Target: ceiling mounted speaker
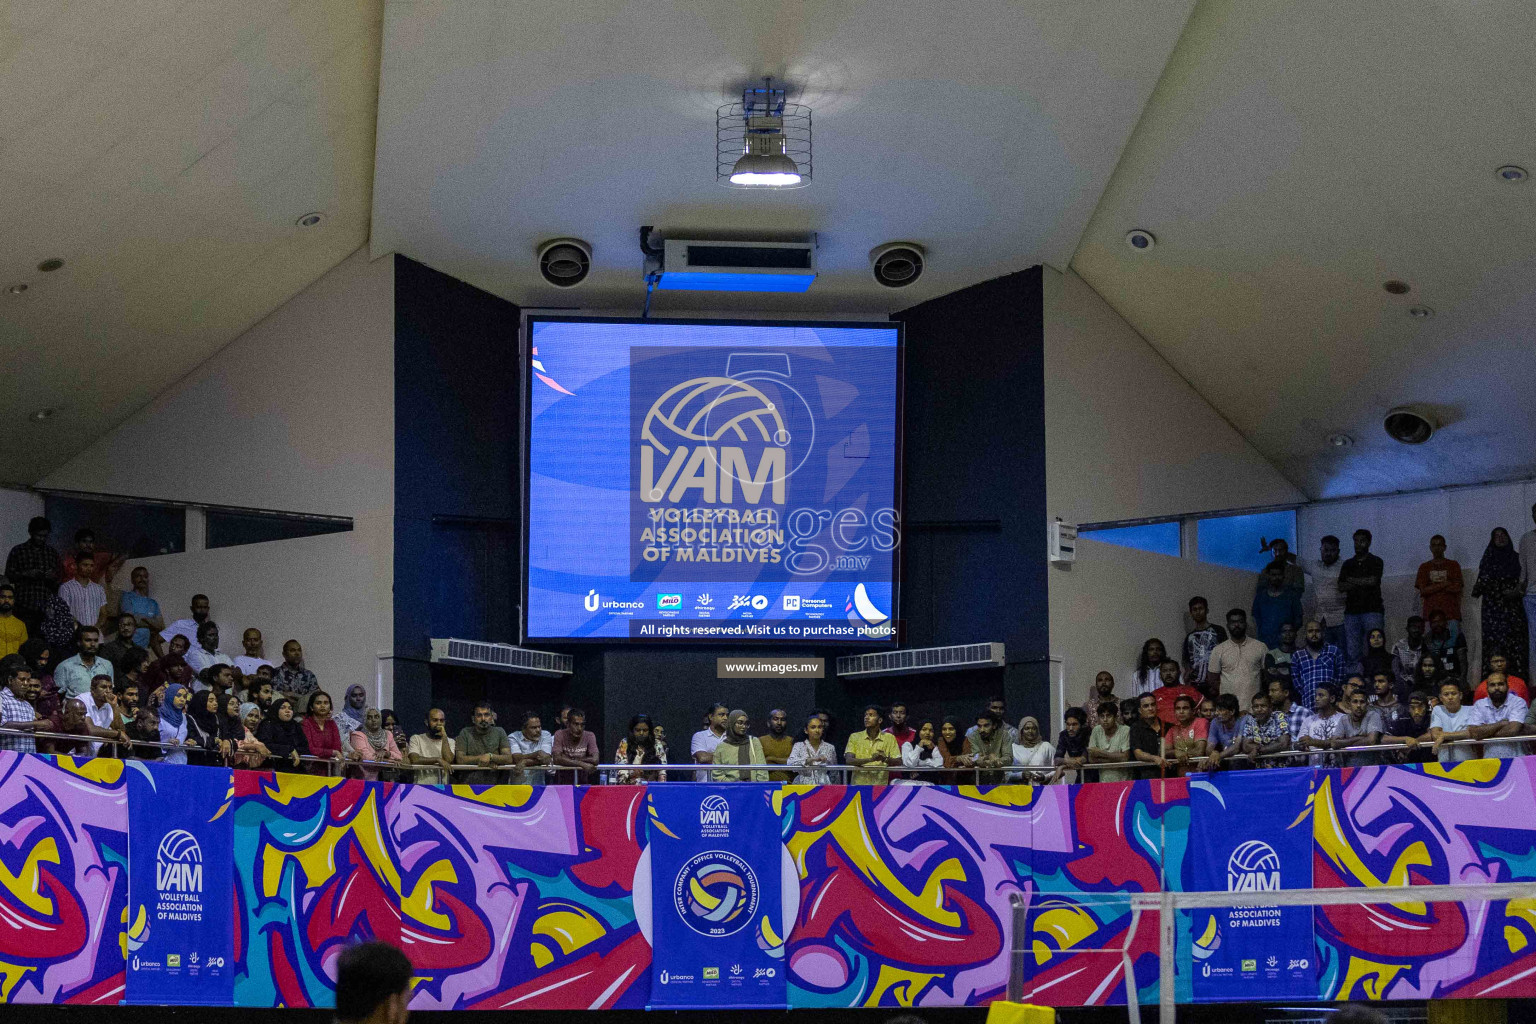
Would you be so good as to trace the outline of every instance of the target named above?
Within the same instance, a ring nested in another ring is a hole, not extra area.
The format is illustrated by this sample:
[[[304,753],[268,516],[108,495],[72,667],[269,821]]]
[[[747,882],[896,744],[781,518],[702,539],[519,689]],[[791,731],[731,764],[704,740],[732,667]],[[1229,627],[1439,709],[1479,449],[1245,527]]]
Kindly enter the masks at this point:
[[[878,247],[871,252],[873,275],[877,282],[886,287],[897,288],[905,287],[915,282],[922,274],[925,264],[925,253],[922,246],[908,242],[892,242]]]
[[[1392,409],[1384,419],[1383,425],[1386,432],[1393,439],[1401,443],[1412,445],[1422,444],[1430,439],[1438,425],[1428,412],[1414,407],[1405,406]]]
[[[554,286],[566,288],[580,284],[590,273],[592,247],[583,240],[572,238],[557,238],[541,243],[538,249],[539,270],[544,280]]]

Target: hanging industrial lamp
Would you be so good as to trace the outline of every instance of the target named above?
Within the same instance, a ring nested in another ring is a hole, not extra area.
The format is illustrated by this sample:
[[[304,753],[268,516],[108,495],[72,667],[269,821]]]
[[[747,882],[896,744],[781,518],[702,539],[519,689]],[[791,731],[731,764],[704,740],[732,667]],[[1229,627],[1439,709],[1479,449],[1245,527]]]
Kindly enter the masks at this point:
[[[806,186],[811,180],[811,114],[809,106],[786,103],[786,90],[773,86],[771,78],[765,78],[762,86],[745,88],[741,102],[724,105],[717,111],[717,181],[730,187],[784,189]]]

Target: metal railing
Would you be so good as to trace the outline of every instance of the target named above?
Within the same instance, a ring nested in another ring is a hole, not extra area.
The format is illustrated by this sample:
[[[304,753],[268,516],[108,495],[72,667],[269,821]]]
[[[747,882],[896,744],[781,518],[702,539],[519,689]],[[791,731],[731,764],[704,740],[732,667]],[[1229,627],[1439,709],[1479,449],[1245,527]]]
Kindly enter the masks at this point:
[[[975,785],[1012,781],[1038,783],[1057,776],[1111,770],[1139,772],[1141,778],[1176,777],[1180,772],[1199,771],[1212,759],[1209,755],[1183,759],[1168,758],[1166,767],[1139,760],[1112,762],[1085,762],[1082,767],[1050,766],[862,766],[835,764],[796,766],[773,764],[724,765],[599,763],[581,767],[561,764],[493,765],[424,763],[415,765],[406,760],[368,760],[340,754],[329,758],[300,754],[299,763],[324,767],[326,776],[336,776],[351,768],[433,774],[490,773],[507,776],[506,783],[519,784],[528,772],[541,772],[559,784],[576,784],[584,774],[626,772],[638,777],[632,781],[642,782],[661,773],[690,775],[693,781],[716,781],[711,772],[788,773],[796,777],[826,773],[837,784],[846,784],[853,773],[885,773],[892,783],[923,781],[905,776],[931,774],[970,779]],[[1255,755],[1245,753],[1222,756],[1220,765],[1290,760],[1300,767],[1322,767],[1341,757],[1404,752],[1431,746],[1422,741],[1411,748],[1401,742],[1322,749],[1294,749]],[[211,747],[130,738],[126,743],[118,738],[80,734],[0,728],[0,735],[96,744],[102,747],[158,748],[163,751],[209,754]],[[1441,749],[1482,747],[1486,744],[1536,744],[1536,735],[1445,742]],[[247,770],[284,770],[291,758],[270,756],[260,768]],[[569,772],[570,782],[562,781]]]

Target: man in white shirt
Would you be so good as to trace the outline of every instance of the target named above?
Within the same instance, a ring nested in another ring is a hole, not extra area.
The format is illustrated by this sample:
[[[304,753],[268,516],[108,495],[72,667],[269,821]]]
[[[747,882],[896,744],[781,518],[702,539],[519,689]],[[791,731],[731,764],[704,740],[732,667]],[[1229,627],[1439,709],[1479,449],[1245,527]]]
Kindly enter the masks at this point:
[[[201,676],[204,670],[214,664],[233,665],[232,659],[218,650],[219,638],[219,630],[217,624],[211,621],[204,621],[197,627],[196,642],[188,651],[185,657],[189,665],[197,675]]]
[[[1524,533],[1519,542],[1518,550],[1523,579],[1525,583],[1524,605],[1528,622],[1528,643],[1533,660],[1527,661],[1527,665],[1536,665],[1536,528]],[[1532,504],[1532,520],[1536,522],[1536,504]]]
[[[409,763],[416,765],[434,764],[439,768],[419,770],[413,773],[413,781],[424,784],[447,785],[451,777],[450,769],[454,761],[454,739],[446,731],[446,715],[441,709],[431,708],[426,717],[426,731],[411,736],[408,742],[407,755]]]
[[[197,647],[197,628],[208,619],[210,614],[210,600],[205,594],[197,594],[192,597],[190,608],[192,617],[175,620],[161,632],[161,638],[168,643],[173,636],[180,635],[185,637],[190,648]]]
[[[1481,757],[1477,744],[1468,744],[1451,747],[1443,744],[1474,738],[1470,729],[1480,723],[1478,712],[1472,707],[1462,703],[1462,693],[1459,683],[1448,680],[1442,684],[1440,692],[1441,703],[1431,711],[1430,732],[1433,740],[1432,751],[1442,764],[1460,762]]]
[[[1325,643],[1331,643],[1342,651],[1345,649],[1344,618],[1344,595],[1338,590],[1338,580],[1343,563],[1340,559],[1340,541],[1336,536],[1328,535],[1320,539],[1320,559],[1305,561],[1306,573],[1312,577],[1311,593],[1315,604],[1315,617],[1323,623]]]
[[[552,763],[553,734],[543,730],[540,716],[530,711],[524,713],[521,727],[508,736],[514,763],[523,769],[523,785],[546,785],[548,773],[538,766],[546,766]]]
[[[118,707],[112,677],[104,674],[98,674],[92,679],[90,691],[79,698],[85,706],[87,717],[94,726],[102,730],[115,730],[118,724]],[[91,746],[92,756],[97,756],[102,745],[101,741],[92,741]],[[127,743],[129,738],[126,733],[118,729],[120,741]]]
[[[1528,710],[1528,703],[1509,690],[1507,674],[1493,671],[1486,680],[1487,696],[1477,700],[1473,706],[1478,722],[1469,729],[1471,738],[1485,740],[1498,737],[1517,736],[1522,733]],[[1486,742],[1483,748],[1483,757],[1504,759],[1516,757],[1536,749],[1536,745],[1511,742]]]
[[[233,658],[233,663],[243,676],[253,676],[259,667],[264,665],[276,669],[275,663],[263,657],[263,638],[259,629],[250,626],[242,633],[242,643],[243,653]]]
[[[1348,723],[1348,716],[1337,708],[1335,698],[1338,692],[1334,684],[1321,683],[1316,686],[1314,694],[1314,714],[1304,721],[1302,736],[1297,740],[1297,746],[1302,749],[1332,749],[1335,740],[1342,736]],[[1313,766],[1324,766],[1332,763],[1332,757],[1314,753],[1310,759]]]
[[[75,558],[75,576],[58,587],[58,595],[68,606],[77,623],[81,626],[98,626],[102,609],[106,603],[106,593],[101,585],[93,581],[91,577],[95,570],[94,556],[82,553]]]
[[[715,751],[724,737],[729,710],[724,704],[715,703],[709,709],[706,716],[706,728],[700,730],[693,735],[690,746],[690,751],[694,762],[700,764],[713,764]]]
[[[1260,692],[1264,665],[1268,649],[1262,641],[1247,635],[1249,618],[1242,608],[1232,608],[1226,616],[1228,638],[1213,649],[1208,663],[1207,684],[1211,691],[1234,694],[1243,706],[1250,705],[1253,697]]]

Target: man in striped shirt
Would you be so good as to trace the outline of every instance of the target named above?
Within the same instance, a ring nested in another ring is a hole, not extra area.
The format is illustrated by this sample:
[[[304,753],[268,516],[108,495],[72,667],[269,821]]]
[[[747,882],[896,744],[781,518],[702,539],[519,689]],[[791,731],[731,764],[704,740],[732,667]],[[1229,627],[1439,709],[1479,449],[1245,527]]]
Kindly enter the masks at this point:
[[[50,723],[49,719],[39,716],[32,702],[39,691],[39,682],[32,679],[28,663],[19,655],[10,655],[0,660],[0,715],[0,729],[28,731],[46,730]],[[36,753],[36,741],[30,736],[0,734],[0,750],[11,750],[26,753]]]

